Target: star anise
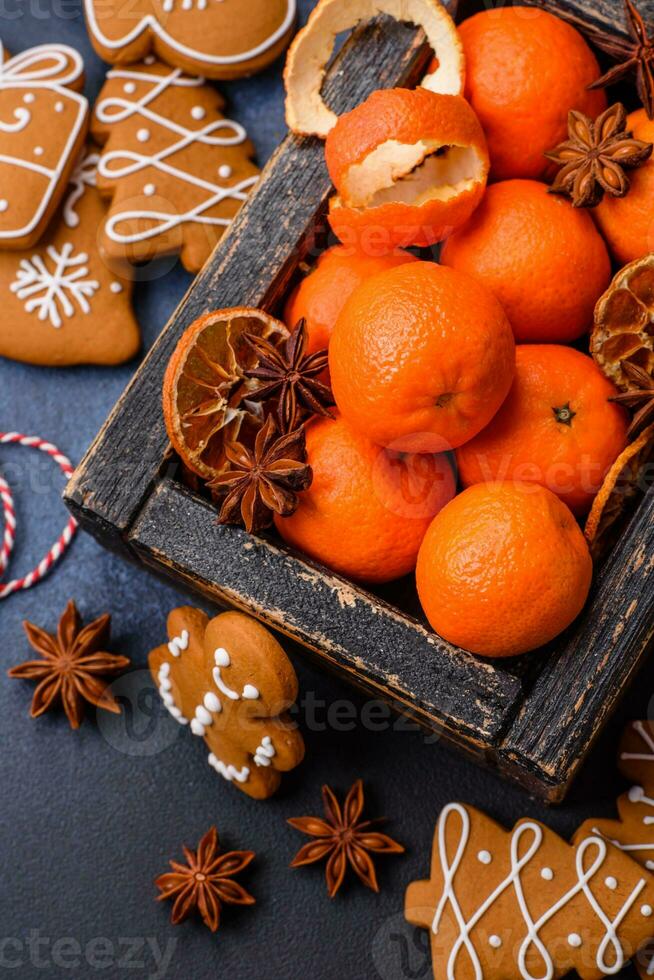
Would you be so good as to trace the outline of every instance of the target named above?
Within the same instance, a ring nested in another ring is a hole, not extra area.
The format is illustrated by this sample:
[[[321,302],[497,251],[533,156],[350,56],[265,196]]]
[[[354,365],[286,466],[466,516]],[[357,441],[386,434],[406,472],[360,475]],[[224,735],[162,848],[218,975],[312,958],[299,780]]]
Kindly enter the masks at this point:
[[[333,899],[343,882],[348,865],[353,869],[363,884],[375,892],[379,891],[375,868],[369,852],[380,854],[398,854],[404,852],[404,847],[385,834],[375,832],[370,829],[376,821],[360,821],[364,803],[363,783],[359,778],[348,792],[342,810],[333,792],[328,786],[323,786],[322,793],[326,820],[316,817],[292,818],[287,821],[290,825],[315,839],[302,847],[292,862],[291,867],[295,868],[315,863],[327,858],[326,877],[329,896]]]
[[[654,144],[634,139],[632,133],[626,129],[626,111],[618,102],[601,114],[594,123],[586,114],[574,110],[569,113],[568,122],[569,139],[544,155],[562,168],[557,175],[550,191],[570,197],[574,207],[595,207],[601,202],[605,192],[615,197],[625,197],[630,187],[630,182],[624,170],[639,167],[649,159],[654,149]]]
[[[622,364],[623,372],[633,387],[626,391],[612,397],[610,401],[620,404],[629,409],[635,410],[628,433],[630,439],[634,438],[654,421],[654,379],[642,368],[625,360]]]
[[[239,884],[231,879],[246,868],[256,856],[252,851],[232,851],[220,855],[217,831],[214,825],[202,838],[196,851],[183,847],[187,865],[173,860],[168,861],[173,871],[158,876],[155,882],[161,893],[156,899],[160,901],[174,898],[171,920],[174,925],[180,924],[192,913],[197,910],[206,926],[213,932],[217,931],[220,923],[221,906],[225,904],[248,905],[255,904],[255,899]]]
[[[129,666],[129,658],[104,652],[110,633],[110,617],[107,613],[84,627],[75,603],[70,600],[60,620],[56,636],[27,621],[23,623],[30,645],[40,654],[42,659],[29,661],[7,671],[10,677],[40,681],[33,695],[31,715],[34,719],[46,712],[59,699],[72,728],[78,729],[82,720],[84,702],[89,702],[99,708],[116,713],[120,713],[120,707],[101,679],[103,675],[112,675]]]
[[[592,43],[619,63],[587,87],[593,89],[608,86],[621,80],[631,73],[635,72],[639,97],[650,119],[654,118],[654,35],[651,36],[643,18],[632,0],[624,0],[629,37],[606,33],[600,29],[592,27],[574,16],[566,15],[566,19],[578,25]]]
[[[328,361],[327,349],[309,355],[305,354],[308,339],[306,321],[301,319],[281,348],[258,336],[249,334],[245,338],[257,354],[259,359],[257,367],[246,372],[246,377],[261,382],[260,388],[248,393],[249,400],[266,402],[274,398],[277,400],[277,418],[282,432],[292,431],[307,413],[333,417],[328,407],[335,403],[330,387],[317,379],[325,371]]]
[[[270,525],[273,513],[289,517],[299,504],[298,491],[308,489],[313,476],[311,468],[306,462],[305,435],[303,427],[278,437],[274,417],[270,414],[256,436],[253,451],[237,441],[225,445],[225,452],[229,468],[214,478],[207,486],[218,496],[224,498],[219,516],[219,523],[238,524],[242,522],[249,533],[260,530]]]

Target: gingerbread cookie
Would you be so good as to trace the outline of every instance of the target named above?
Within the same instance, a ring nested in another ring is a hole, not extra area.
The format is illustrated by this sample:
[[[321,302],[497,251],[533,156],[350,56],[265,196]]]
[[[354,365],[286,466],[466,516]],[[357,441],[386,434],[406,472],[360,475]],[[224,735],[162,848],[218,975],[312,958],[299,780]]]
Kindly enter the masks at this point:
[[[231,79],[250,75],[263,69],[281,54],[292,37],[296,16],[296,0],[250,0],[245,9],[241,0],[115,0],[85,0],[85,13],[91,41],[99,56],[112,64],[124,64],[138,61],[151,52],[171,65],[191,72],[199,72],[214,79]]]
[[[0,303],[3,313],[3,324],[0,330],[0,356],[39,365],[60,366],[87,363],[113,365],[128,360],[136,354],[140,344],[139,329],[131,308],[132,283],[114,274],[101,259],[97,245],[97,233],[107,211],[94,184],[99,155],[90,151],[80,160],[71,180],[60,212],[39,245],[20,251],[0,251]]]
[[[582,980],[593,980],[619,972],[648,937],[654,921],[654,877],[599,835],[592,835],[573,848],[542,824],[524,818],[509,832],[472,807],[452,802],[442,810],[435,833],[430,880],[412,883],[407,891],[405,913],[410,923],[430,930],[434,977],[452,980],[553,980],[575,970]]]
[[[242,126],[220,115],[224,102],[216,90],[199,79],[148,58],[144,63],[111,70],[93,111],[92,134],[104,147],[98,171],[98,188],[111,202],[101,238],[103,252],[113,265],[148,261],[159,255],[180,253],[183,264],[192,273],[200,270],[258,179],[259,171],[251,161],[254,150]]]
[[[297,677],[284,651],[269,631],[250,617],[236,612],[223,613],[211,620],[197,608],[183,607],[172,611],[168,619],[169,642],[153,651],[149,657],[150,670],[166,707],[178,722],[189,725],[195,735],[203,737],[210,751],[208,761],[214,770],[250,797],[261,799],[271,796],[281,783],[280,773],[296,767],[305,755],[302,735],[291,722],[287,710],[297,696]]]
[[[22,249],[36,243],[44,232],[66,190],[68,181],[84,143],[88,122],[88,102],[77,90],[83,87],[83,63],[79,54],[68,46],[57,44],[40,45],[11,58],[0,40],[0,249]]]
[[[647,721],[634,721],[628,725],[621,741],[618,760],[620,770],[627,778],[637,781],[628,791],[617,799],[618,819],[587,820],[575,834],[575,843],[593,834],[598,834],[626,853],[649,871],[654,873],[654,723]],[[640,952],[633,962],[642,978],[654,976],[654,939]],[[651,935],[654,935],[654,921],[651,927]]]

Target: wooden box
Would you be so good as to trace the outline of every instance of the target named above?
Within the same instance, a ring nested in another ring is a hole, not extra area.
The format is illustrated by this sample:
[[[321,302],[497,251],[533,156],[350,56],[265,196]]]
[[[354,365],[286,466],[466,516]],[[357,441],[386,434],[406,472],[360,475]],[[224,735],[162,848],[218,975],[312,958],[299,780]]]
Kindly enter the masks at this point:
[[[293,639],[324,666],[373,696],[383,698],[472,757],[548,800],[559,801],[643,659],[654,628],[654,490],[645,496],[613,553],[598,571],[588,606],[576,624],[548,650],[503,662],[483,661],[444,642],[423,623],[411,581],[396,583],[373,595],[286,548],[272,532],[255,538],[239,529],[217,525],[213,504],[181,485],[161,413],[161,384],[167,362],[182,332],[198,315],[221,306],[254,305],[276,312],[302,261],[326,240],[325,206],[331,191],[320,140],[288,137],[274,154],[255,193],[178,308],[91,447],[66,490],[66,502],[83,527],[111,549],[216,603],[244,609]],[[378,87],[411,86],[421,77],[430,54],[417,29],[384,18],[356,30],[335,60],[325,86],[327,100],[339,113],[352,107]],[[622,0],[541,0],[548,9],[568,11],[606,29],[624,31]],[[654,0],[640,0],[644,15],[654,18]]]

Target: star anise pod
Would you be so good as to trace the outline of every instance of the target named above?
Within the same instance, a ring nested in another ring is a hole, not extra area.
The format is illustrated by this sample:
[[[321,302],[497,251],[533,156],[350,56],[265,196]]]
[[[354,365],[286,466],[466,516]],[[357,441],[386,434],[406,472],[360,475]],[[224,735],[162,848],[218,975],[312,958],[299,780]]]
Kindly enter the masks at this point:
[[[643,18],[632,0],[624,0],[629,37],[606,33],[600,29],[589,26],[586,22],[571,15],[564,15],[566,19],[577,25],[596,46],[619,62],[587,88],[594,89],[608,86],[621,80],[631,73],[635,72],[639,97],[650,119],[654,118],[654,36],[650,34]]]
[[[601,114],[594,122],[586,115],[578,111],[570,111],[568,119],[569,139],[544,155],[562,168],[549,191],[570,197],[574,207],[595,207],[601,202],[605,192],[615,197],[625,197],[630,187],[630,182],[624,170],[639,167],[649,159],[654,149],[654,144],[634,139],[632,133],[626,129],[626,111],[619,102]]]
[[[369,853],[382,854],[398,854],[404,852],[404,847],[388,836],[371,830],[372,825],[380,821],[360,821],[364,803],[363,783],[359,778],[348,792],[342,810],[333,792],[328,786],[323,786],[322,793],[326,819],[315,817],[294,818],[287,820],[290,825],[315,839],[303,846],[291,863],[291,867],[295,868],[315,863],[327,858],[326,877],[329,896],[333,899],[343,882],[348,865],[353,869],[363,884],[375,892],[379,891],[375,868]]]
[[[244,335],[247,341],[257,354],[259,359],[257,367],[246,372],[245,377],[261,382],[260,387],[248,393],[249,400],[266,402],[274,398],[277,400],[277,416],[281,432],[288,432],[296,428],[306,413],[332,417],[329,407],[335,403],[330,387],[317,379],[327,367],[328,357],[326,349],[306,356],[307,336],[306,320],[301,319],[282,347],[276,347],[267,340],[252,334]]]
[[[206,926],[213,932],[217,931],[220,923],[221,906],[225,904],[248,905],[255,904],[255,899],[239,884],[231,879],[246,868],[256,856],[252,851],[232,851],[220,855],[217,831],[214,825],[202,838],[196,851],[183,847],[186,864],[172,860],[168,862],[173,870],[157,877],[155,884],[160,890],[157,900],[162,901],[174,898],[171,920],[174,925],[180,924],[194,911],[198,911]]]
[[[207,486],[220,498],[225,494],[219,516],[219,523],[243,524],[248,532],[260,530],[270,525],[273,513],[289,517],[299,504],[298,492],[308,488],[313,476],[311,468],[306,462],[305,435],[303,427],[278,437],[274,417],[270,414],[256,436],[253,451],[237,441],[225,445],[228,469],[214,478]]]
[[[43,658],[29,661],[9,670],[8,676],[39,681],[33,697],[30,715],[35,718],[43,714],[59,699],[62,703],[72,729],[78,729],[82,720],[84,702],[89,702],[97,707],[116,713],[120,713],[120,707],[101,679],[105,675],[112,675],[129,666],[129,658],[104,652],[110,633],[110,617],[107,613],[84,627],[75,603],[70,600],[60,620],[56,636],[27,621],[23,624],[30,644]]]
[[[635,410],[628,433],[630,439],[634,438],[654,421],[654,379],[642,368],[625,360],[622,364],[622,370],[633,387],[626,391],[614,396],[609,400],[630,409]]]

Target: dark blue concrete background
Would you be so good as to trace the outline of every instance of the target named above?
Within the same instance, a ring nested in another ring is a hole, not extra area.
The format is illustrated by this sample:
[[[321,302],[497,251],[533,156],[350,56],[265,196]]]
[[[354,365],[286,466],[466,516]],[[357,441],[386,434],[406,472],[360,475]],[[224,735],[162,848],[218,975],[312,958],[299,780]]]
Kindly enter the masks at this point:
[[[315,670],[293,651],[303,695],[299,716],[306,733],[307,758],[272,802],[250,801],[209,770],[203,745],[163,714],[144,668],[148,651],[164,639],[166,613],[184,597],[101,550],[93,540],[81,535],[63,564],[47,582],[0,604],[0,973],[28,980],[46,977],[169,977],[178,980],[294,980],[305,975],[322,980],[398,980],[431,976],[423,946],[402,923],[403,892],[409,880],[426,873],[434,822],[442,805],[455,798],[479,805],[507,824],[528,813],[569,835],[585,816],[611,813],[612,800],[621,785],[612,760],[621,718],[611,726],[566,807],[551,812],[397,721],[365,723],[365,701],[344,685]],[[131,656],[135,669],[117,689],[126,706],[123,718],[89,716],[79,733],[72,732],[60,712],[32,721],[28,716],[33,684],[6,679],[5,670],[30,655],[20,622],[26,617],[51,631],[70,596],[88,619],[110,609],[114,615],[112,650]],[[304,839],[284,823],[288,816],[320,812],[320,785],[326,781],[341,793],[360,775],[366,780],[371,815],[386,813],[393,818],[388,830],[408,846],[407,856],[379,860],[381,895],[347,886],[333,903],[326,896],[322,868],[291,872],[287,865]],[[48,437],[78,461],[136,368],[47,370],[0,361],[0,428]],[[193,845],[214,822],[228,847],[254,849],[258,859],[242,880],[258,899],[255,908],[227,911],[217,936],[193,922],[175,930],[167,922],[171,907],[155,903],[154,879],[184,842]],[[58,497],[63,482],[54,465],[31,450],[0,447],[0,465],[16,490],[19,540],[11,570],[17,574],[33,566],[60,530],[66,516]],[[105,69],[91,51],[76,1],[5,0],[0,19],[0,37],[12,52],[49,40],[68,42],[83,51],[87,66],[87,95],[96,95]],[[263,163],[284,133],[280,63],[257,78],[223,86],[231,114],[247,126]],[[139,287],[135,301],[147,349],[191,280],[179,267],[163,278]],[[624,705],[622,718],[641,716],[648,708],[652,678],[650,668]],[[301,13],[305,19],[312,2],[304,0]]]

